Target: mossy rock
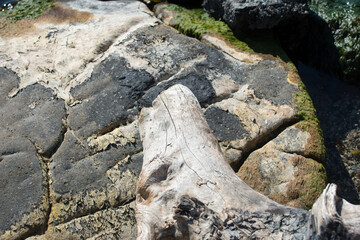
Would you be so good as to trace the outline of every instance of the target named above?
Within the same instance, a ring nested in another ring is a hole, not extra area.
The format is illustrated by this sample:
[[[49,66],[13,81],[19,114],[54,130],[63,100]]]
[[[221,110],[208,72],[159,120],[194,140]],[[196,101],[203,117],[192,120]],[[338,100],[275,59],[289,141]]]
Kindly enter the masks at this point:
[[[290,62],[289,58],[278,42],[275,39],[271,31],[266,31],[247,33],[242,33],[240,32],[236,34],[231,30],[225,22],[216,19],[212,17],[202,9],[189,9],[173,4],[160,4],[168,10],[172,12],[174,27],[182,33],[188,36],[196,38],[200,40],[206,35],[216,35],[225,40],[227,43],[240,51],[253,53],[254,52],[264,54],[268,54],[281,59],[286,62]]]
[[[297,72],[296,67],[292,63],[288,63],[288,69],[291,73],[292,78],[292,82],[296,83],[298,87],[299,91],[293,95],[294,100],[298,112],[297,114],[298,122],[299,120],[298,126],[305,131],[309,132],[312,138],[308,150],[307,156],[311,157],[321,163],[325,164],[326,151],[323,134],[312,99],[309,95],[305,85],[301,80]]]

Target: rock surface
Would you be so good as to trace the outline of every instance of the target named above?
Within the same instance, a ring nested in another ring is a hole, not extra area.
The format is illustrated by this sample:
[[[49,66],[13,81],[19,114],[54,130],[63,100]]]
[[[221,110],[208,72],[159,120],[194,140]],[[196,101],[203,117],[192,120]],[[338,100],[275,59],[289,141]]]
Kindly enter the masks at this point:
[[[291,1],[285,0],[258,0],[254,1],[248,0],[243,1],[237,0],[204,0],[202,6],[203,4],[204,9],[216,18],[222,18],[233,29],[241,30],[248,29],[271,29],[278,25],[281,21],[291,21],[295,19],[298,19],[308,14],[307,0],[295,0]]]
[[[309,94],[313,99],[324,134],[325,145],[327,149],[326,166],[328,174],[329,182],[335,183],[340,186],[338,189],[339,196],[354,204],[359,204],[360,184],[360,155],[357,155],[360,145],[360,88],[347,84],[335,77],[316,70],[302,63],[299,67],[299,73],[304,82],[308,86]]]
[[[47,159],[57,147],[62,138],[63,126],[62,121],[65,116],[65,106],[64,101],[55,97],[50,89],[48,89],[38,84],[28,86],[13,96],[12,91],[18,87],[19,79],[15,73],[10,70],[4,68],[0,68],[1,93],[0,106],[0,124],[1,140],[0,145],[1,185],[0,208],[2,215],[0,219],[0,237],[6,239],[17,238],[28,235],[45,227],[46,225],[49,208],[48,176]]]
[[[293,73],[282,61],[258,55],[254,61],[244,60],[247,54],[228,49],[221,50],[225,44],[218,44],[219,50],[180,34],[173,29],[164,25],[140,2],[132,0],[119,1],[73,0],[58,3],[63,6],[54,10],[74,14],[85,14],[87,19],[67,18],[55,14],[57,22],[50,16],[36,20],[31,31],[18,36],[10,35],[1,37],[0,46],[0,91],[1,161],[1,192],[7,193],[1,195],[0,239],[33,238],[56,238],[56,234],[63,233],[67,238],[132,239],[136,228],[134,217],[135,188],[142,164],[142,145],[138,129],[138,114],[143,107],[149,107],[159,93],[178,83],[185,85],[193,91],[201,105],[207,120],[230,164],[237,171],[251,153],[273,139],[284,130],[298,122],[298,110],[292,94],[299,93],[297,82],[292,79]],[[302,156],[302,150],[297,148],[296,153]],[[19,205],[26,196],[29,200]],[[248,59],[254,59],[253,53]],[[310,157],[305,153],[303,157]]]
[[[258,34],[262,30],[271,31],[283,47],[287,54],[295,63],[299,60],[319,69],[332,73],[340,74],[339,55],[334,44],[334,39],[327,23],[308,8],[306,0],[296,0],[292,1],[284,0],[254,0],[256,1],[248,0],[204,0],[202,5],[205,11],[217,19],[223,19],[238,36],[244,36],[244,31],[248,34]]]
[[[311,208],[315,196],[319,195],[325,187],[326,172],[324,167],[319,163],[310,158],[306,157],[308,153],[308,142],[310,142],[310,133],[303,131],[297,124],[286,129],[274,139],[261,148],[251,153],[244,164],[242,165],[237,174],[246,183],[255,190],[282,204],[300,208]]]

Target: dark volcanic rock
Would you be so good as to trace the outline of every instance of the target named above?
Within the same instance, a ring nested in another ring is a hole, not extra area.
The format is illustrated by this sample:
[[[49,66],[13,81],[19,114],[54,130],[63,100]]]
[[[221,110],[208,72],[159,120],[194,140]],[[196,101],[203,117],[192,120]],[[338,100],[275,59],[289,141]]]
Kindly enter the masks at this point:
[[[42,167],[41,159],[39,158],[38,153],[46,156],[50,156],[61,140],[63,128],[62,120],[65,115],[64,101],[56,98],[50,89],[44,87],[38,84],[31,85],[21,90],[15,95],[14,89],[18,88],[19,80],[16,74],[11,71],[4,68],[0,68],[1,93],[0,102],[0,133],[1,137],[0,146],[0,211],[2,216],[0,219],[0,235],[8,231],[4,236],[11,237],[21,237],[45,225],[49,205],[48,204],[47,179],[45,175],[45,167]]]
[[[71,192],[73,194],[79,193],[89,188],[98,188],[105,187],[107,182],[106,171],[116,164],[116,163],[125,158],[127,154],[133,153],[139,150],[130,145],[123,147],[112,146],[106,151],[91,155],[83,148],[71,133],[67,133],[63,144],[54,156],[53,161],[50,166],[53,182],[52,186],[55,192],[59,194],[63,194]],[[138,170],[142,169],[140,165]],[[137,167],[133,167],[136,171]],[[136,162],[141,162],[141,160]]]
[[[261,99],[265,99],[276,105],[282,105],[286,104],[292,106],[293,104],[293,95],[296,91],[296,87],[283,80],[286,79],[288,74],[287,70],[283,67],[278,67],[276,62],[269,60],[264,60],[259,63],[256,67],[252,67],[248,74],[249,84],[250,88],[254,89],[254,92],[257,97]]]
[[[8,97],[7,96],[10,91],[18,86],[19,80],[17,75],[13,72],[12,71],[5,68],[0,68],[0,86],[1,84],[0,93],[0,106],[2,106],[7,103],[8,99]]]
[[[0,223],[0,237],[5,237],[4,239],[20,238],[45,225],[48,208],[47,189],[46,179],[39,159],[37,155],[35,146],[27,139],[23,137],[17,137],[11,136],[12,134],[1,129],[0,133],[2,138],[0,142],[0,210],[1,214]],[[14,229],[16,229],[15,233],[10,232]]]
[[[116,54],[112,54],[94,68],[91,76],[81,84],[73,88],[70,92],[77,104],[69,107],[68,126],[71,130],[66,133],[64,141],[54,156],[50,168],[52,183],[51,187],[57,199],[57,208],[61,209],[56,213],[56,219],[50,221],[53,226],[67,221],[78,215],[82,215],[88,212],[101,209],[105,206],[118,206],[122,203],[134,197],[136,178],[141,168],[142,158],[138,158],[135,154],[141,151],[141,143],[136,127],[136,119],[139,109],[137,101],[141,98],[145,91],[154,84],[154,78],[144,70],[138,70],[131,68],[126,60]],[[114,128],[119,132],[113,133]]]
[[[128,67],[125,59],[116,55],[112,55],[97,66],[94,70],[90,78],[80,85],[71,90],[72,95],[76,101],[81,101],[81,103],[71,108],[69,112],[68,122],[71,129],[77,132],[78,135],[85,138],[95,133],[101,132],[105,132],[112,128],[119,126],[121,122],[126,121],[131,116],[136,116],[138,112],[136,102],[144,93],[144,92],[154,84],[154,78],[148,73],[142,70],[135,70]]]
[[[272,0],[268,1],[260,0],[253,1],[249,0],[242,1],[238,0],[205,0],[202,5],[206,11],[215,17],[224,19],[232,29],[242,30],[245,29],[270,29],[276,26],[282,21],[297,18],[308,13],[308,8],[306,4],[307,0]]]
[[[194,93],[198,100],[201,105],[205,104],[210,102],[215,96],[215,91],[212,86],[210,81],[207,78],[205,74],[199,73],[195,71],[188,75],[176,78],[169,81],[163,82],[152,88],[147,92],[141,100],[142,106],[146,107],[150,107],[154,99],[163,91],[176,84],[181,84],[188,87]]]
[[[9,92],[18,85],[19,79],[11,72],[9,70],[1,69],[1,85],[3,85],[0,102],[0,126],[13,132],[14,133],[28,138],[39,147],[40,152],[49,155],[58,144],[62,137],[63,126],[62,121],[65,115],[65,108],[64,101],[55,97],[50,89],[44,87],[39,84],[31,85],[22,90],[12,98],[8,97]]]
[[[216,107],[211,107],[206,110],[204,114],[208,124],[216,138],[220,141],[232,140],[245,137],[244,136],[247,132],[238,117],[223,110]]]

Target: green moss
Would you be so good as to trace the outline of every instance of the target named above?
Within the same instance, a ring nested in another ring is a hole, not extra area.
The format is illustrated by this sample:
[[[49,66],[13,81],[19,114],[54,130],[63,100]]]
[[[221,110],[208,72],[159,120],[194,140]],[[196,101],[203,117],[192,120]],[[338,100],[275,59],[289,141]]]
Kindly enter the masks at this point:
[[[262,53],[266,54],[270,54],[281,59],[286,62],[290,62],[290,60],[278,42],[274,38],[270,31],[266,31],[247,33],[240,32],[235,34],[227,25],[225,22],[213,18],[201,9],[187,9],[174,4],[168,4],[166,8],[171,11],[176,12],[174,19],[177,23],[176,28],[182,33],[188,36],[194,37],[200,40],[204,34],[211,34],[220,36],[226,40],[230,44],[241,51]]]
[[[31,18],[36,18],[40,16],[40,15],[53,7],[54,7],[54,0],[21,0],[12,10],[4,11],[0,12],[0,17],[4,17],[6,20],[11,21],[17,21],[22,19]]]
[[[321,194],[327,183],[327,178],[326,171],[323,165],[310,159],[305,158],[300,156],[295,158],[293,164],[298,169],[294,174],[294,180],[290,181],[288,185],[287,193],[287,197],[290,199],[295,200],[295,206],[301,208],[310,209],[316,200]]]
[[[316,111],[313,105],[313,103],[307,91],[305,86],[299,78],[298,80],[299,92],[294,94],[294,100],[297,105],[298,112],[298,116],[299,120],[303,120],[317,125],[319,124],[317,117]]]
[[[293,97],[298,111],[297,116],[299,123],[300,128],[304,130],[309,132],[311,136],[311,145],[309,151],[309,156],[313,158],[322,163],[323,163],[325,159],[326,151],[322,132],[315,108],[303,82],[298,78],[297,80],[298,82],[299,92],[295,93]]]
[[[321,165],[322,166],[307,166],[310,168],[305,170],[313,170],[312,178],[309,182],[305,183],[304,189],[307,189],[307,191],[302,192],[302,195],[300,195],[300,199],[304,204],[305,205],[305,209],[311,209],[314,203],[321,194],[324,189],[325,189],[327,182],[327,177],[325,168]]]
[[[245,51],[254,52],[246,43],[241,41],[237,39],[229,27],[223,22],[215,19],[211,17],[201,9],[187,9],[174,4],[169,4],[166,9],[179,13],[176,14],[174,20],[179,23],[176,27],[179,31],[188,36],[194,37],[200,39],[205,34],[214,34],[219,35],[223,37],[230,43],[241,51]]]

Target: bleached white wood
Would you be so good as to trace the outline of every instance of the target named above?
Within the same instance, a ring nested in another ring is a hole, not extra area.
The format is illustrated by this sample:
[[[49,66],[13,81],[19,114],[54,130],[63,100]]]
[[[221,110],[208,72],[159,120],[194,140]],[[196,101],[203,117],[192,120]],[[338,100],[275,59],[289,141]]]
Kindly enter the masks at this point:
[[[317,220],[324,216],[337,220],[337,215],[332,213],[334,204],[329,196],[328,192],[324,192],[315,206],[323,210],[310,212],[281,205],[271,200],[247,186],[234,172],[228,164],[222,154],[217,141],[208,126],[196,98],[189,89],[181,85],[175,85],[159,95],[153,103],[153,107],[142,110],[139,123],[140,132],[143,143],[144,155],[143,166],[137,186],[136,213],[138,228],[138,239],[232,239],[267,236],[263,239],[316,239],[316,234],[323,234],[320,230],[322,225],[332,220]],[[358,223],[343,215],[343,223],[350,226]],[[359,210],[358,206],[348,207],[348,203],[343,201],[343,208],[348,209],[353,208]],[[350,230],[355,233],[360,231],[351,226]],[[349,217],[352,213],[346,213]],[[358,212],[354,215],[359,216]]]
[[[328,184],[321,195],[314,204],[311,210],[313,222],[313,228],[314,234],[323,236],[327,237],[336,232],[338,236],[349,237],[346,239],[360,239],[360,206],[351,204],[345,200],[337,196],[336,193],[337,186],[334,184]]]

